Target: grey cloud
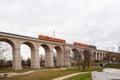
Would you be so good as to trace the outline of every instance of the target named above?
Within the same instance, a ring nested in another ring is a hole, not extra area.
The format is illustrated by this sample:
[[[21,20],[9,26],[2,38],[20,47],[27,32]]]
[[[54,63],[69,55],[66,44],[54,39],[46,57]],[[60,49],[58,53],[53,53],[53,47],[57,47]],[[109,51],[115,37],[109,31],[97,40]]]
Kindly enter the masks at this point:
[[[119,17],[120,12],[119,7],[120,1],[118,0],[58,0],[17,0],[19,1],[13,0],[1,0],[0,3],[0,25],[1,31],[16,33],[29,36],[37,37],[38,34],[53,36],[53,30],[57,31],[56,32],[56,37],[63,38],[67,40],[67,42],[72,42],[76,41],[81,42],[85,42],[87,43],[96,41],[97,46],[101,49],[102,48],[100,47],[105,45],[101,43],[107,43],[107,40],[111,40],[111,41],[120,39],[119,35],[120,31],[119,32],[120,26],[119,20],[120,22],[120,15]]]

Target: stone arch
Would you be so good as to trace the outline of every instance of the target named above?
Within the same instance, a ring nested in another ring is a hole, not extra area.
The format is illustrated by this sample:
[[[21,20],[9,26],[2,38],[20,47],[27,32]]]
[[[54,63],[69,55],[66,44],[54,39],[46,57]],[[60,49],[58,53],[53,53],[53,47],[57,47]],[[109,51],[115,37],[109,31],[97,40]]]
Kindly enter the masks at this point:
[[[39,45],[44,48],[45,52],[45,67],[54,67],[53,58],[53,54],[51,53],[53,53],[49,45],[45,44],[44,44]]]
[[[45,49],[45,54],[49,53],[50,51],[50,47],[48,45],[44,44],[40,45]]]
[[[33,68],[34,68],[35,60],[35,48],[34,44],[33,44],[30,42],[22,42],[21,45],[23,44],[27,45],[30,49],[31,60],[30,61],[30,67]]]
[[[72,51],[74,56],[73,61],[73,65],[76,65],[78,61],[78,59],[79,61],[81,56],[78,49],[77,48],[73,48],[73,49],[70,50]]]
[[[34,44],[33,44],[29,42],[24,42],[21,44],[25,44],[29,46],[32,51],[32,49],[35,50],[35,48]]]
[[[71,50],[75,53],[79,53],[78,49],[74,48]]]
[[[8,39],[0,39],[0,41],[2,41],[6,42],[11,45],[12,49],[13,48],[14,50],[15,46],[14,42]]]
[[[59,46],[55,46],[54,48],[56,51],[57,56],[56,57],[56,67],[62,67],[63,65],[62,66],[63,62],[63,57],[62,48]]]
[[[75,59],[78,57],[79,53],[78,49],[74,48],[72,49],[74,56]]]
[[[75,54],[80,52],[79,51],[77,48],[70,48],[70,51],[69,58],[72,52],[73,57],[75,57]]]
[[[2,41],[8,43],[12,49],[12,67],[13,69],[14,65],[15,58],[13,57],[15,53],[15,45],[13,41],[8,39],[0,39],[1,43]]]

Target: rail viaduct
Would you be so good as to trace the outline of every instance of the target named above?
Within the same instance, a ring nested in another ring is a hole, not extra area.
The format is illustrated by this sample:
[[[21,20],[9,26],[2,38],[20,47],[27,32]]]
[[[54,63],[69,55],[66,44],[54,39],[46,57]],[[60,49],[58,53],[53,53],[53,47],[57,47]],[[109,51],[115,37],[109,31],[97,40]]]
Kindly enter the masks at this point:
[[[78,46],[77,46],[70,44],[66,44],[54,42],[42,40],[40,40],[36,38],[30,37],[14,34],[2,32],[0,32],[0,41],[2,41],[6,42],[11,45],[13,53],[13,61],[12,68],[18,70],[22,69],[21,61],[20,48],[21,44],[25,44],[29,46],[31,50],[31,68],[34,69],[40,69],[40,65],[39,52],[39,47],[42,46],[45,50],[45,67],[54,67],[53,54],[53,50],[55,47],[57,54],[57,66],[62,67],[69,67],[71,66],[70,61],[70,53],[72,50],[75,55],[76,51],[80,53],[81,54],[83,54],[83,50],[86,48]],[[105,55],[109,53],[106,51],[94,49],[91,49],[91,59],[92,61],[97,60],[101,60],[105,57],[107,56]]]

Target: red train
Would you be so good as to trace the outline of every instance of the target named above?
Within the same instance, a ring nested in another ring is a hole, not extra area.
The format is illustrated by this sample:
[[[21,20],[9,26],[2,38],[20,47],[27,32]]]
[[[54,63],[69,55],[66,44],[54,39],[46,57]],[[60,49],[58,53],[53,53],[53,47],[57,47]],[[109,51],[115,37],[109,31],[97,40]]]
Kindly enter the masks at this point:
[[[38,39],[43,40],[55,42],[62,43],[66,43],[66,40],[57,38],[50,37],[48,36],[40,35],[39,34]]]
[[[66,43],[66,40],[61,39],[57,38],[54,38],[53,41],[55,42]]]
[[[77,46],[85,47],[89,47],[89,45],[83,43],[75,42],[74,41],[74,45]]]
[[[73,44],[76,46],[78,46],[90,48],[97,49],[97,47],[93,45],[83,44],[85,43],[74,42]]]
[[[42,35],[40,35],[37,37],[41,40],[53,41],[53,37],[46,36]]]
[[[48,36],[40,35],[39,34],[38,39],[43,40],[55,42],[62,43],[64,43],[65,45],[66,41],[67,40],[56,38],[55,38]],[[85,43],[74,42],[73,44],[76,46],[86,47],[89,48],[97,49],[96,46],[92,45],[84,44]]]

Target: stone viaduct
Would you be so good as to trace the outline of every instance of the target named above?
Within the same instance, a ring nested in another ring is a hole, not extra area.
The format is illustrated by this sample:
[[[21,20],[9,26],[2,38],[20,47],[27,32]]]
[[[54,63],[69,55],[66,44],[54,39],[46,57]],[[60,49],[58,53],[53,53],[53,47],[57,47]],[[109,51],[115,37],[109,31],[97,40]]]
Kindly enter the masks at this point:
[[[82,54],[84,53],[82,53],[85,48],[84,47],[76,46],[75,46],[71,44],[66,44],[54,42],[42,40],[40,40],[36,38],[24,36],[8,33],[2,32],[0,32],[0,33],[0,41],[2,41],[6,42],[11,45],[13,53],[13,67],[11,68],[18,70],[22,69],[21,61],[20,48],[21,44],[25,44],[29,46],[31,50],[31,68],[34,69],[39,69],[40,67],[39,51],[39,47],[42,46],[45,50],[45,67],[54,67],[53,54],[53,50],[55,47],[57,54],[57,66],[62,67],[69,67],[71,66],[70,61],[70,52],[73,51],[74,55],[76,51]],[[101,60],[105,57],[108,52],[106,51],[99,50],[95,49],[91,49],[91,61],[98,60],[100,61]]]

